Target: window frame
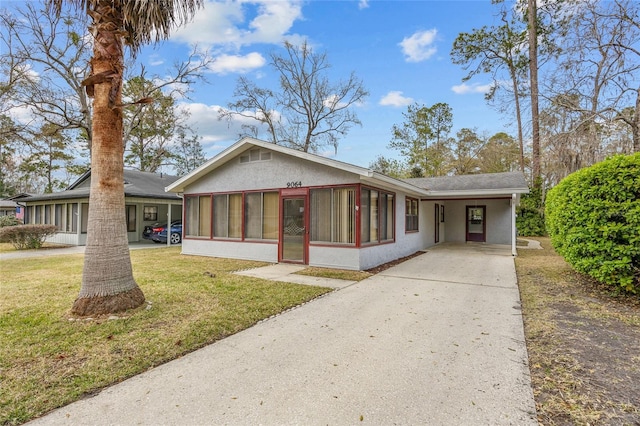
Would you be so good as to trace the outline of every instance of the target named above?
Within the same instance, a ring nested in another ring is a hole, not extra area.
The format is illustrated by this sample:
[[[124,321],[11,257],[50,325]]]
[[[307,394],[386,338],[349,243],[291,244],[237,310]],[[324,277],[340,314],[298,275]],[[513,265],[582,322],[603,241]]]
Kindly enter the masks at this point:
[[[190,194],[184,196],[184,213],[183,234],[183,238],[204,239],[211,239],[213,230],[213,201],[212,194]],[[192,224],[191,210],[190,209],[192,199],[196,208],[194,224]],[[206,202],[208,197],[208,217],[203,218],[203,206],[207,206],[202,201]],[[190,233],[195,230],[196,234]]]
[[[126,224],[127,232],[136,232],[137,228],[137,218],[136,216],[137,212],[135,204],[125,204],[125,210]]]
[[[394,243],[396,239],[396,206],[397,194],[393,192],[369,186],[360,186],[359,207],[360,222],[358,231],[359,235],[359,246],[370,246],[384,244]],[[374,207],[370,201],[374,191],[376,195],[376,202]],[[364,203],[365,198],[364,193],[368,193],[368,202]],[[372,235],[372,221],[375,226],[375,233]],[[365,232],[365,226],[368,226],[368,232]],[[365,220],[365,212],[369,218]],[[392,213],[389,219],[389,209]],[[392,234],[389,238],[389,230]],[[383,237],[383,230],[386,231]],[[373,220],[375,216],[375,223]],[[364,238],[366,234],[368,237]]]
[[[143,220],[146,221],[152,221],[157,222],[158,218],[158,206],[149,206],[145,205],[144,207],[143,205]]]
[[[405,199],[405,233],[412,233],[419,232],[419,199],[407,196]]]
[[[342,185],[338,186],[331,186],[310,188],[309,194],[310,212],[310,223],[309,244],[317,246],[330,246],[353,247],[357,246],[359,235],[358,217],[359,207],[359,191],[357,185]],[[319,212],[317,207],[314,202],[314,193],[328,191],[328,198],[329,206],[327,210],[329,215],[329,219],[328,229],[320,230],[321,227],[326,229],[326,224],[321,224],[317,222]],[[342,220],[342,227],[346,226],[351,232],[347,231],[346,242],[336,241],[340,239],[336,228]],[[336,205],[336,198],[343,190],[347,196],[347,205],[341,208]],[[316,234],[321,232],[328,235],[328,239],[313,239]],[[349,209],[352,204],[353,208],[351,214],[338,218],[337,215],[343,213]],[[351,195],[347,192],[351,190]]]

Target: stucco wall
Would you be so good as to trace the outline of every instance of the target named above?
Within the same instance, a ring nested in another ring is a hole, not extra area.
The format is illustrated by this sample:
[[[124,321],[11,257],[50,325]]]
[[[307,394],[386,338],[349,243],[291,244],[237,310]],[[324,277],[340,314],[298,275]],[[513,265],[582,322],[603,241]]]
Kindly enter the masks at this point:
[[[259,243],[245,242],[223,241],[192,239],[185,239],[182,243],[182,254],[228,258],[248,260],[255,260],[276,263],[278,262],[278,245],[275,243]]]
[[[486,206],[486,243],[493,244],[511,244],[511,208],[509,199],[476,199],[472,200],[447,200],[445,206],[446,241],[451,242],[466,242],[466,206]]]
[[[272,159],[265,161],[258,161],[240,164],[239,158],[235,158],[193,184],[185,188],[184,194],[219,192],[225,192],[287,188],[287,182],[300,182],[303,187],[310,187],[322,185],[334,185],[354,183],[358,183],[360,179],[357,175],[322,165],[287,156],[283,154],[271,151]]]

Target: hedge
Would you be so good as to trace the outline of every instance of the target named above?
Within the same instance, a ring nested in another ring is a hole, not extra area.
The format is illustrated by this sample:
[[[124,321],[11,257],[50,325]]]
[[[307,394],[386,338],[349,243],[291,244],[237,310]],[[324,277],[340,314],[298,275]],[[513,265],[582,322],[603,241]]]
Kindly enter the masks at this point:
[[[35,249],[40,248],[48,236],[55,234],[57,230],[56,225],[19,225],[15,226],[7,226],[0,228],[0,242],[7,242],[12,244],[17,250],[26,249]]]
[[[602,282],[633,293],[640,292],[640,152],[632,155],[618,155],[569,175],[548,192],[546,200],[546,226],[554,248],[575,270],[585,273]]]

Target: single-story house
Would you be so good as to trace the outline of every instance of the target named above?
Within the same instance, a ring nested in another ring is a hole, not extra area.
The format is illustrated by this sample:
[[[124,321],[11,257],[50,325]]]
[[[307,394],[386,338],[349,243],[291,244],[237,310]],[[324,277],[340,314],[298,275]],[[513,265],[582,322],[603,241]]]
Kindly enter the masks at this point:
[[[293,263],[314,266],[363,270],[394,260],[445,241],[486,243],[510,245],[515,255],[515,209],[521,194],[529,192],[523,173],[511,173],[400,180],[357,166],[250,138],[243,138],[192,172],[167,186],[167,191],[181,195],[184,201],[182,250],[184,254]]]
[[[70,245],[85,245],[88,219],[89,192],[91,181],[91,172],[87,171],[64,191],[47,194],[29,196],[18,200],[18,204],[24,207],[24,224],[53,224],[58,228],[58,232],[46,241]],[[176,180],[175,176],[130,170],[124,170],[125,210],[129,243],[142,241],[142,233],[145,226],[157,223],[165,223],[181,219],[182,209],[182,198],[175,194],[168,193],[163,189]]]
[[[30,197],[30,194],[24,193],[19,193],[1,200],[0,201],[0,216],[14,216],[22,221],[24,214],[24,210],[22,206],[17,202],[26,197]]]
[[[0,200],[0,216],[16,216],[16,214],[19,209],[19,208],[16,202],[12,200],[7,199],[4,199]]]

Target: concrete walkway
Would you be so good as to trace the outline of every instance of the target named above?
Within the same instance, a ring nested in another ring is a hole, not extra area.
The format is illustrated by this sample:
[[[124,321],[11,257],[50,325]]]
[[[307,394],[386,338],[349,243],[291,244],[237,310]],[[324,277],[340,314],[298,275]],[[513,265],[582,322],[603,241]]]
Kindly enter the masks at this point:
[[[81,400],[34,421],[34,425],[94,424],[127,425],[360,425],[536,425],[535,408],[530,382],[514,262],[509,250],[486,246],[440,245],[424,254],[374,276],[260,323],[251,328],[104,390],[94,397]]]
[[[296,273],[305,269],[305,267],[291,264],[275,264],[267,266],[236,272],[236,274],[241,275],[261,278],[276,281],[302,284],[307,285],[326,287],[340,289],[354,284],[358,281],[353,281],[320,277],[301,275]]]
[[[0,253],[0,260],[19,259],[35,258],[53,256],[79,254],[84,254],[86,246],[48,246],[40,249],[18,250],[4,253]],[[129,250],[166,248],[169,245],[163,244],[159,244],[144,242],[140,242],[136,243],[129,243]]]

